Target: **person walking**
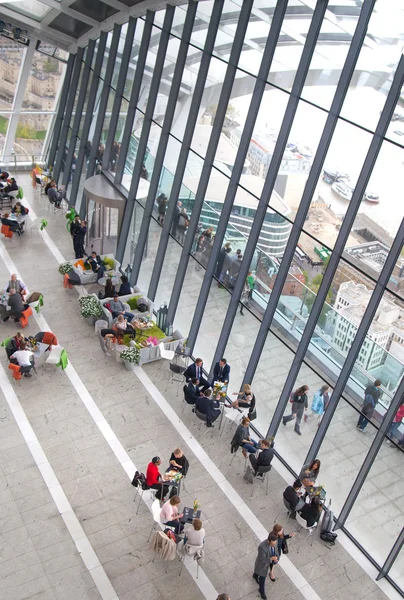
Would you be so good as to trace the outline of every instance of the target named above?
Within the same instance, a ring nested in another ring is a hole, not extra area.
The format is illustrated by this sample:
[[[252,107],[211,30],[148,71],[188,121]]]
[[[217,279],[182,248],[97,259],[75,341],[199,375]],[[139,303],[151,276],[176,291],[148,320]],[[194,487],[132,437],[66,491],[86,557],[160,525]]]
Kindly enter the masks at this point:
[[[294,431],[299,435],[301,435],[300,426],[304,413],[308,407],[308,399],[307,392],[309,391],[309,387],[307,385],[303,385],[294,392],[291,397],[292,406],[292,410],[290,416],[284,416],[282,421],[284,426],[290,421],[295,420],[295,424]]]
[[[372,385],[366,387],[364,397],[364,401],[362,405],[361,414],[356,425],[359,430],[363,433],[365,432],[365,429],[369,421],[372,417],[374,413],[378,401],[382,394],[382,392],[380,388],[381,384],[381,379],[376,379]]]
[[[328,390],[330,389],[328,385],[323,385],[315,394],[312,401],[311,409],[312,415],[317,417],[317,426],[319,426],[323,415],[325,410],[328,405],[329,401],[329,394]]]
[[[259,589],[260,595],[263,600],[267,600],[267,597],[265,593],[265,581],[269,570],[272,570],[273,566],[278,562],[279,557],[277,544],[278,540],[277,536],[271,533],[268,537],[268,539],[260,543],[258,547],[258,554],[255,563],[253,577],[259,585]],[[273,582],[274,579],[270,578]]]

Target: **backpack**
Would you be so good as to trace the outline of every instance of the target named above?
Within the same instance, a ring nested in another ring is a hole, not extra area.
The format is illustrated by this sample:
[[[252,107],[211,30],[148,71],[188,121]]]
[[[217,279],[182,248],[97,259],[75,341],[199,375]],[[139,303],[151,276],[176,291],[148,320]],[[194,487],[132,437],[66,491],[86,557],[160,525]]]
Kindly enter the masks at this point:
[[[138,486],[142,488],[142,490],[147,490],[148,488],[146,481],[146,479],[144,473],[140,473],[136,471],[131,483],[134,487],[138,487]]]

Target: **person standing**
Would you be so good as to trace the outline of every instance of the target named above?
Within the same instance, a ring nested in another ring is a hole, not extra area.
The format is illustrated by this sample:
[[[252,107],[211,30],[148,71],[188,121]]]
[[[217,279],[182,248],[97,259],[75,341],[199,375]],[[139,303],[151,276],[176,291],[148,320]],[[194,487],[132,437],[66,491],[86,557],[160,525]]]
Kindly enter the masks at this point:
[[[278,550],[277,543],[278,539],[277,536],[271,533],[268,537],[268,539],[260,543],[258,547],[258,554],[255,563],[253,577],[259,585],[259,589],[260,595],[263,600],[267,600],[267,597],[265,593],[265,581],[269,570],[272,570],[273,566],[278,562]]]
[[[316,393],[313,398],[311,409],[313,415],[317,417],[317,425],[319,426],[326,407],[329,402],[329,385],[323,385]]]
[[[82,220],[78,232],[76,235],[76,241],[77,249],[76,258],[83,258],[85,253],[84,242],[85,244],[85,238],[87,230],[87,225],[86,221]]]
[[[162,192],[156,199],[158,207],[158,220],[159,224],[163,225],[167,207],[168,200],[167,196],[163,193]]]
[[[395,436],[397,438],[399,437],[398,432],[398,430],[404,418],[404,401],[399,408],[391,424],[387,433],[387,434],[392,440]]]
[[[172,224],[171,233],[173,237],[176,237],[177,233],[177,229],[179,221],[179,219],[181,211],[182,203],[181,201],[177,201],[173,217]]]
[[[73,221],[70,225],[70,233],[72,238],[74,253],[75,251],[75,258],[78,259],[83,257],[79,256],[80,252],[79,244],[79,240],[78,236],[81,228],[81,221],[79,215],[76,215]]]
[[[300,426],[304,413],[308,407],[308,399],[307,392],[309,391],[309,387],[306,385],[304,385],[299,388],[293,393],[291,398],[292,406],[292,410],[290,416],[283,416],[283,425],[285,425],[290,421],[295,419],[295,424],[294,431],[299,435],[301,435]]]
[[[221,250],[219,254],[218,260],[216,265],[215,276],[218,280],[218,285],[220,288],[221,282],[220,277],[225,259],[226,255],[230,253],[232,249],[231,246],[230,242],[226,242],[228,243],[225,243]]]
[[[376,379],[372,385],[366,387],[364,397],[364,401],[362,405],[361,414],[356,425],[359,430],[363,433],[365,432],[365,429],[369,421],[372,417],[374,413],[378,401],[382,394],[382,392],[380,388],[381,384],[381,379]]]
[[[189,217],[187,213],[185,208],[182,208],[179,215],[177,226],[178,237],[178,241],[182,244],[184,243],[185,237],[185,232],[189,224]]]
[[[279,524],[275,524],[271,533],[277,537],[278,559],[278,563],[281,557],[282,552],[288,552],[286,540],[293,538],[295,535],[294,531],[290,534],[285,534],[284,531],[283,526]],[[271,580],[274,581],[276,580],[273,576],[274,563],[270,569],[269,575]]]

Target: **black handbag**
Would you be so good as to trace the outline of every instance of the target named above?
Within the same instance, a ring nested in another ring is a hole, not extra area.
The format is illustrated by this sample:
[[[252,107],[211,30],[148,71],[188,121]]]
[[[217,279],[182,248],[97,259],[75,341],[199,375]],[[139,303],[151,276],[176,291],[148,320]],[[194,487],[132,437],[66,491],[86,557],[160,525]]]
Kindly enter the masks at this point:
[[[287,553],[288,555],[289,551],[288,545],[286,539],[283,539],[282,542],[282,553],[286,555]]]
[[[257,412],[255,408],[250,412],[248,413],[248,417],[250,420],[251,421],[255,420],[257,417]]]

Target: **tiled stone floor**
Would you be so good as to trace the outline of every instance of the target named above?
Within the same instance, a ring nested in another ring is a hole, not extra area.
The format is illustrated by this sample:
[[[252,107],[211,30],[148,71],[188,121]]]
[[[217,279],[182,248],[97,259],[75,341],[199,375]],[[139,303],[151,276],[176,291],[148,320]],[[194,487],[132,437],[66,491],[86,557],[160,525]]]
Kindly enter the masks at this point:
[[[78,315],[77,290],[64,290],[55,260],[39,234],[27,232],[22,238],[2,241],[28,287],[43,292],[45,297],[44,317],[67,350],[71,361],[87,389],[137,468],[144,470],[151,457],[160,454],[165,464],[174,447],[181,445],[192,464],[182,499],[186,505],[197,497],[202,504],[204,526],[207,533],[204,571],[218,592],[227,591],[233,600],[257,599],[257,588],[250,576],[259,540],[193,453],[182,441],[176,430],[138,379],[125,371],[114,359],[103,356],[92,330]],[[14,389],[70,503],[120,600],[155,599],[199,600],[204,597],[186,569],[178,578],[178,563],[170,564],[167,576],[158,560],[154,563],[146,541],[152,525],[151,514],[143,503],[138,516],[134,512],[133,491],[125,473],[66,375],[58,369],[38,366],[38,377],[15,384]],[[0,600],[94,600],[102,597],[76,549],[8,408],[5,398],[0,392],[0,556]],[[168,383],[168,370],[158,362],[145,366],[144,370],[199,441],[212,459],[264,526],[269,529],[281,508],[281,496],[286,483],[274,468],[270,474],[268,497],[259,486],[252,500],[250,489],[242,479],[243,460],[237,456],[230,468],[229,434],[199,432],[193,429],[193,418],[187,407],[184,413],[174,385]],[[383,600],[387,597],[340,545],[329,551],[318,539],[297,553],[302,537],[298,535],[290,545],[289,558],[321,598]],[[67,260],[72,257],[70,238],[65,231],[64,216],[49,214],[49,234]],[[279,567],[276,581],[268,591],[275,597],[296,600],[304,596]],[[19,179],[38,216],[46,214],[44,201],[39,197],[34,198],[24,175]],[[4,339],[17,329],[9,321],[2,328]],[[7,282],[8,274],[4,262],[0,257],[0,278]],[[32,318],[27,333],[34,333],[39,329]],[[292,522],[284,525],[289,532],[296,524]],[[1,358],[3,368],[7,366],[4,354]]]

